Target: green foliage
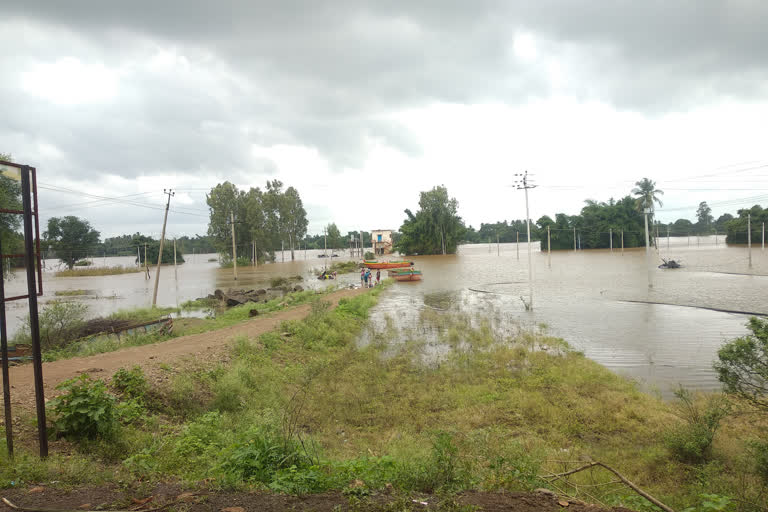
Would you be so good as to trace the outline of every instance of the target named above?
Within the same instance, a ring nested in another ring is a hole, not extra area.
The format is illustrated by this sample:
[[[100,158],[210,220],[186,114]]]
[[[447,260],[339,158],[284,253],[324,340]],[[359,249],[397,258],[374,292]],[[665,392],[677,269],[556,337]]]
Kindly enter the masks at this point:
[[[373,253],[374,252],[366,251],[364,255],[364,259],[368,260],[372,260],[375,258],[375,254]]]
[[[747,326],[751,334],[732,340],[720,348],[718,352],[718,360],[713,364],[719,379],[723,384],[726,392],[735,394],[751,402],[762,409],[768,411],[768,320],[752,317],[749,321]]]
[[[88,221],[74,216],[67,216],[63,217],[53,217],[48,220],[47,231],[42,234],[46,248],[54,251],[57,257],[71,270],[81,255],[94,248],[99,241],[99,232],[92,228]]]
[[[307,467],[311,465],[311,460],[302,454],[301,446],[296,441],[282,437],[275,429],[264,426],[260,426],[246,432],[243,440],[225,448],[222,457],[223,461],[220,466],[221,470],[228,479],[269,484],[278,471],[293,468],[294,472],[298,469]]]
[[[749,442],[749,448],[750,456],[754,464],[754,469],[756,473],[763,481],[768,486],[768,441],[756,439]]]
[[[79,377],[68,380],[58,385],[56,389],[65,393],[49,401],[48,406],[54,415],[54,426],[59,433],[77,439],[111,438],[115,431],[115,399],[108,392],[106,384],[101,380],[93,380],[86,373]]]
[[[338,228],[335,223],[330,223],[325,227],[326,239],[324,242],[328,249],[334,250],[340,248],[342,245],[342,239],[341,234]]]
[[[80,331],[84,324],[88,309],[86,305],[79,302],[60,300],[50,300],[39,314],[39,326],[41,347],[44,351],[60,349],[79,336]],[[30,320],[28,314],[24,326],[14,337],[14,343],[31,343],[30,332]]]
[[[693,507],[689,507],[683,510],[683,512],[719,512],[731,510],[733,502],[731,497],[710,493],[699,494],[700,501],[701,499],[699,506]]]
[[[17,231],[21,228],[22,215],[7,213],[0,213],[0,239],[4,254],[20,253],[24,252],[23,247],[23,240]],[[4,208],[18,210],[22,210],[21,191],[20,182],[16,180],[0,174],[0,203]],[[11,162],[11,154],[0,154],[0,160]],[[0,267],[4,277],[7,270],[7,265],[3,264]]]
[[[285,242],[293,260],[296,245],[306,233],[307,224],[306,213],[298,192],[294,187],[289,187],[283,192],[283,183],[278,180],[267,181],[265,190],[258,188],[250,188],[247,192],[240,190],[230,182],[221,183],[212,188],[207,197],[210,214],[208,233],[218,252],[231,258],[232,244],[232,231],[231,220],[233,215],[235,220],[235,238],[238,244],[256,244],[258,262],[274,259],[274,252]]]
[[[750,208],[741,209],[737,211],[738,216],[732,220],[728,221],[726,225],[727,230],[726,243],[746,244],[748,242],[747,231],[748,224],[751,222],[751,239],[753,244],[757,241],[761,241],[762,231],[762,223],[768,223],[768,208],[763,208],[759,205],[755,205]]]
[[[160,241],[137,233],[131,236],[131,245],[134,251],[139,248],[137,259],[139,266],[144,267],[145,263],[149,266],[157,265],[160,247]],[[174,264],[174,258],[173,241],[166,239],[163,244],[163,252],[161,264]],[[176,261],[177,264],[181,264],[186,261],[177,246]],[[145,245],[146,247],[146,263],[145,260]]]
[[[231,254],[223,254],[219,262],[220,268],[234,268],[234,263],[232,259]],[[237,258],[237,263],[238,267],[242,267],[251,266],[253,263],[249,256],[245,256],[239,255]]]
[[[149,388],[147,380],[141,367],[136,364],[132,369],[128,370],[124,368],[118,369],[113,376],[111,381],[113,388],[126,397],[131,399],[135,399],[141,402],[145,400]]]
[[[675,392],[675,396],[679,399],[678,410],[680,416],[684,423],[670,430],[666,436],[667,446],[675,457],[682,462],[693,463],[702,463],[709,459],[713,440],[722,420],[730,412],[727,403],[720,397],[710,397],[703,403],[697,403],[689,391],[681,387]]]
[[[456,252],[457,245],[463,239],[466,227],[458,213],[458,201],[454,198],[449,198],[447,189],[443,186],[436,186],[432,190],[420,193],[419,209],[414,215],[409,209],[405,210],[407,217],[399,230],[402,234],[396,245],[396,249],[402,254],[452,254]]]

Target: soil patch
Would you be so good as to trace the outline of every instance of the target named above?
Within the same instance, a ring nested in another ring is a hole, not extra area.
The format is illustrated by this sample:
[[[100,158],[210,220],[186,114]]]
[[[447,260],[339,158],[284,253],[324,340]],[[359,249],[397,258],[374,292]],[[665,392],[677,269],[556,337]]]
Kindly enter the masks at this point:
[[[284,495],[258,491],[250,492],[228,492],[184,489],[175,484],[163,484],[151,489],[120,490],[114,487],[101,487],[67,490],[43,488],[15,489],[0,492],[16,506],[29,509],[44,508],[51,510],[145,510],[173,503],[175,509],[192,512],[213,511],[238,512],[262,511],[269,512],[287,510],[329,512],[343,510],[377,511],[382,510],[423,510],[427,511],[448,510],[469,506],[481,511],[494,512],[508,511],[523,512],[557,512],[565,510],[569,512],[632,512],[620,507],[609,509],[539,493],[470,492],[449,496],[419,494],[407,495],[382,493],[360,498],[351,498],[340,492],[332,492],[299,496]],[[0,512],[13,510],[0,502]]]

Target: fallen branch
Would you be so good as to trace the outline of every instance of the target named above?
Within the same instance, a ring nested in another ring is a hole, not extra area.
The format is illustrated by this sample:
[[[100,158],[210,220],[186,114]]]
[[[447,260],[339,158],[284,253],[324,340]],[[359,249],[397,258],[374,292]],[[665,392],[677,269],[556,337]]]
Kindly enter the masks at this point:
[[[596,466],[601,467],[609,471],[618,477],[620,481],[629,487],[638,494],[666,512],[676,512],[672,508],[666,505],[648,493],[641,489],[616,470],[613,468],[603,463],[595,461],[572,470],[561,473],[541,477],[539,478],[547,479],[554,478],[559,479]]]
[[[4,497],[0,499],[0,500],[11,509],[23,512],[133,512],[137,509],[130,510],[132,509],[106,511],[82,510],[53,509],[43,508],[28,508],[17,506]],[[141,512],[158,512],[181,502],[183,500],[176,500],[155,508],[141,510]]]

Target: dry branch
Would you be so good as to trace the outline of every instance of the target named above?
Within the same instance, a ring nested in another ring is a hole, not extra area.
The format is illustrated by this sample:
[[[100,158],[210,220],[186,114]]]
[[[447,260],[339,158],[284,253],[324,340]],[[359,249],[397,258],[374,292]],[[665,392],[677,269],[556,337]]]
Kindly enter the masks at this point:
[[[603,463],[595,461],[572,470],[564,472],[540,477],[546,479],[554,478],[559,479],[596,466],[601,467],[609,471],[618,477],[620,481],[629,487],[638,494],[666,512],[676,512],[672,508],[666,505],[648,493],[638,487],[615,469]]]

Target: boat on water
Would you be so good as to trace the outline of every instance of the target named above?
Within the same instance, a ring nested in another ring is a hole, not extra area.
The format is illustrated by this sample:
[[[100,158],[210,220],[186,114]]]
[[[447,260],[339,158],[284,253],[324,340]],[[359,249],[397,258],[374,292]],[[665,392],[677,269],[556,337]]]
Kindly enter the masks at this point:
[[[420,281],[422,278],[422,271],[410,268],[409,269],[403,268],[401,269],[397,269],[389,270],[389,277],[391,277],[398,281]]]
[[[407,268],[413,265],[413,262],[409,261],[401,260],[400,261],[396,260],[383,262],[380,262],[376,260],[364,260],[363,263],[364,266],[370,269],[388,269]]]

